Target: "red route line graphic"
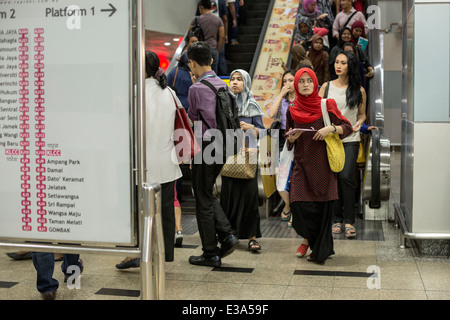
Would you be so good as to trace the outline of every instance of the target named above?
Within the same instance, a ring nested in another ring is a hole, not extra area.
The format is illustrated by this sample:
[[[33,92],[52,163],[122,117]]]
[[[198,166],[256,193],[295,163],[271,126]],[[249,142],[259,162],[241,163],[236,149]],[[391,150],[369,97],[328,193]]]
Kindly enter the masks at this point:
[[[36,170],[37,174],[36,179],[38,183],[37,186],[37,204],[38,208],[37,213],[39,217],[37,221],[41,225],[37,227],[39,232],[47,232],[47,227],[44,225],[48,222],[45,217],[47,214],[46,205],[47,207],[46,197],[47,195],[45,191],[46,187],[45,181],[46,177],[44,174],[46,170],[44,166],[46,162],[44,157],[45,153],[45,135],[44,131],[45,127],[44,120],[45,122],[45,109],[44,105],[45,101],[44,96],[45,92],[44,87],[45,83],[43,79],[45,75],[43,71],[44,67],[44,54],[43,56],[44,46],[41,44],[45,41],[43,36],[44,28],[35,28],[33,33],[37,36],[34,39],[36,45],[34,48],[36,53],[34,57],[36,62],[34,65],[35,71],[34,75],[36,79],[35,84],[35,94],[36,96],[35,101],[36,123],[35,127],[36,131],[35,136],[36,140],[35,144],[36,148]]]
[[[19,69],[21,69],[19,76],[22,79],[19,82],[21,99],[19,99],[21,116],[19,117],[21,122],[20,129],[23,130],[20,134],[20,136],[23,140],[19,143],[23,150],[19,150],[22,157],[20,161],[22,165],[20,169],[21,171],[21,185],[22,191],[21,195],[23,199],[21,201],[23,217],[21,221],[25,223],[22,227],[23,231],[32,231],[31,222],[31,208],[30,210],[31,203],[30,199],[31,195],[30,190],[30,168],[28,165],[30,162],[30,150],[28,149],[30,142],[28,141],[29,135],[28,128],[29,130],[28,115],[29,108],[28,106],[29,100],[28,96],[29,92],[28,88],[29,84],[28,79],[29,75],[27,71],[29,67],[27,62],[29,57],[27,56],[28,48],[27,44],[28,42],[27,33],[28,35],[28,29],[19,29],[19,33],[21,36],[19,40],[20,45],[19,50],[20,54],[19,59],[20,60]]]

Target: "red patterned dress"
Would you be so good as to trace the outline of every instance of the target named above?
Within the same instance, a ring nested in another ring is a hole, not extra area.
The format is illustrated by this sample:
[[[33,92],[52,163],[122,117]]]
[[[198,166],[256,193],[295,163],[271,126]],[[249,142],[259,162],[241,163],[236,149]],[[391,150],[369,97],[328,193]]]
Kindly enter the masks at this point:
[[[313,140],[314,132],[304,131],[294,143],[294,162],[291,174],[289,198],[291,211],[293,215],[293,227],[300,236],[307,239],[312,252],[311,259],[321,262],[325,261],[330,255],[334,254],[331,230],[332,218],[332,201],[338,199],[337,178],[336,173],[331,171],[328,161],[325,141]],[[288,109],[286,128],[313,128],[318,130],[324,127],[323,117],[315,121],[305,124],[299,124],[293,120]],[[333,113],[329,113],[331,122],[337,126],[342,126],[344,133],[339,136],[343,139],[354,131],[349,122],[336,117]]]

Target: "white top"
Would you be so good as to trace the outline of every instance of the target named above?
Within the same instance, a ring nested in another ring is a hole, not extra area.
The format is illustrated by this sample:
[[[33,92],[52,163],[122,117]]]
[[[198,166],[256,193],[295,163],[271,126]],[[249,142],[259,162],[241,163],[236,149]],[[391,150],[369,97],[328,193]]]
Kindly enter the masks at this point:
[[[351,109],[348,107],[346,99],[346,88],[339,88],[335,86],[330,81],[330,86],[327,98],[336,100],[337,107],[341,112],[343,116],[347,118],[350,122],[353,127],[356,123],[358,118],[358,107]],[[358,130],[358,132],[354,132],[350,135],[343,139],[342,140],[343,143],[350,142],[355,142],[353,141],[360,142],[360,134]]]
[[[174,124],[176,113],[176,106],[170,92],[171,88],[161,89],[156,79],[152,78],[148,78],[145,83],[146,91],[146,153],[147,183],[166,183],[176,180],[182,176],[182,174],[175,153],[175,149],[173,139]],[[173,94],[177,100],[176,94],[172,91]]]

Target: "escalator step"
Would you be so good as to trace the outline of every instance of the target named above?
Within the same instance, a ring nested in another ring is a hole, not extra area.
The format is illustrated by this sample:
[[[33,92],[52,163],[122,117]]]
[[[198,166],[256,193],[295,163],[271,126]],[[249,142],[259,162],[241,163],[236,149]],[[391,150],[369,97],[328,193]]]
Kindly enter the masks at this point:
[[[227,55],[227,53],[226,52],[226,57],[229,57],[230,61],[237,63],[251,63],[255,54],[254,52],[249,52],[251,53],[246,52],[248,53],[242,53],[231,55]]]
[[[238,34],[253,35],[260,35],[262,28],[262,24],[258,26],[249,26],[247,25],[238,27]]]
[[[262,18],[247,18],[245,26],[259,26],[261,28],[263,25],[265,21],[265,17],[260,17]]]
[[[254,53],[256,49],[257,45],[257,43],[251,43],[243,42],[239,42],[239,44],[237,45],[230,45],[226,47],[226,52],[229,54],[233,54],[250,53]]]
[[[267,14],[267,10],[250,10],[246,12],[247,16],[247,20],[255,18],[265,18]]]
[[[251,66],[251,62],[249,63],[237,63],[229,62],[228,64],[227,62],[228,73],[232,73],[230,72],[237,69],[242,69],[248,72],[250,71]]]
[[[258,43],[260,35],[261,34],[255,35],[241,34],[239,35],[238,36],[238,40],[241,44],[250,43]]]
[[[269,3],[248,3],[246,4],[247,12],[252,11],[267,11],[269,7]]]

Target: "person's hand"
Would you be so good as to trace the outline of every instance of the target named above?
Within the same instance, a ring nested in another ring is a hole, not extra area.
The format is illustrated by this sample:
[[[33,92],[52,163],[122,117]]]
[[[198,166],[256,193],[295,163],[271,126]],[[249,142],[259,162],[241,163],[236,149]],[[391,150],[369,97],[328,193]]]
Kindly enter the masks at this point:
[[[327,17],[329,15],[326,13],[324,13],[320,15],[316,18],[319,19],[323,19]]]
[[[288,139],[289,143],[293,144],[300,136],[303,132],[304,131],[299,131],[293,134],[288,136]],[[292,129],[291,127],[288,131],[288,132],[292,130]]]
[[[197,81],[198,80],[196,76],[190,71],[189,73],[193,84],[195,84]]]
[[[282,90],[281,88],[281,93],[282,97],[286,97],[286,95],[290,92],[290,88],[286,85],[283,85]]]
[[[353,127],[353,131],[356,132],[360,131],[362,124],[360,121],[357,121],[355,125]]]
[[[365,76],[368,78],[370,78],[374,76],[374,70],[372,69],[370,70],[368,70],[368,72]]]
[[[240,128],[244,131],[246,131],[250,129],[254,129],[255,127],[254,125],[246,123],[247,122],[241,121],[240,122]]]
[[[369,131],[374,130],[379,130],[379,128],[375,126],[370,126],[366,129]]]
[[[313,136],[313,140],[319,140],[317,141],[324,140],[327,135],[332,132],[334,132],[335,128],[336,127],[331,126],[327,126],[317,131],[315,135]]]

